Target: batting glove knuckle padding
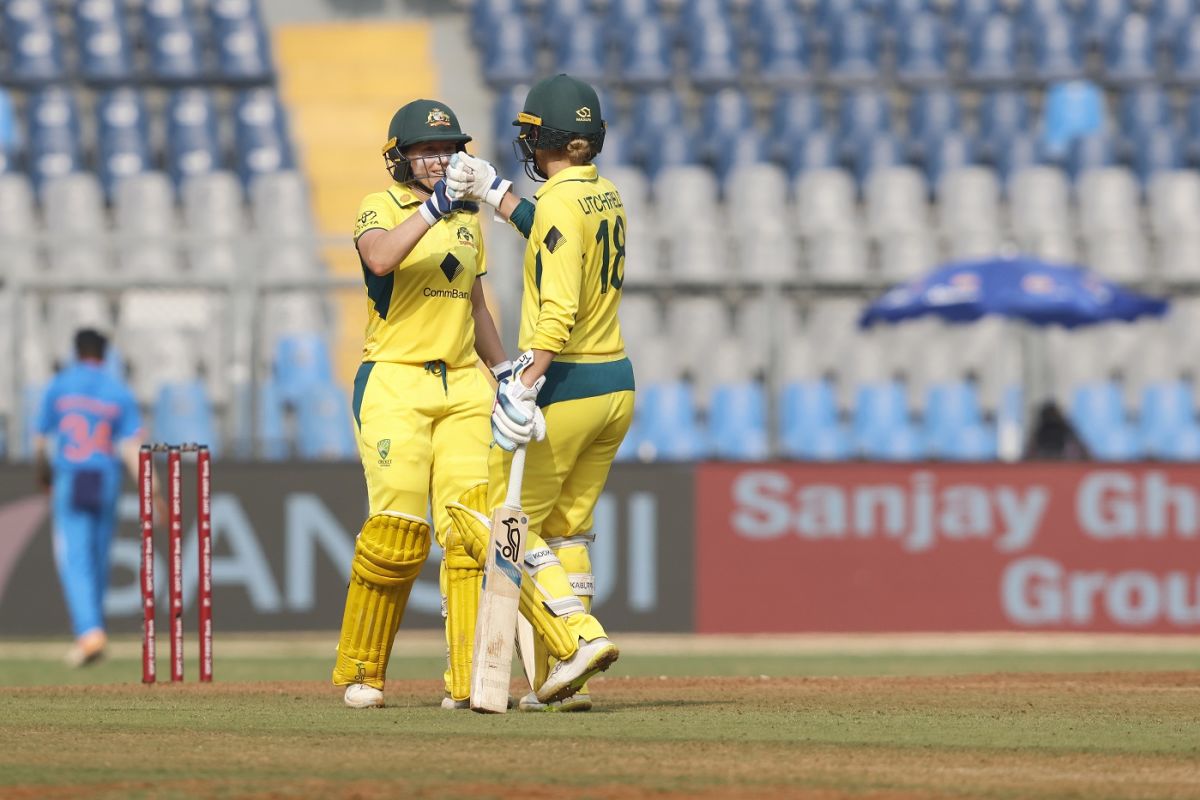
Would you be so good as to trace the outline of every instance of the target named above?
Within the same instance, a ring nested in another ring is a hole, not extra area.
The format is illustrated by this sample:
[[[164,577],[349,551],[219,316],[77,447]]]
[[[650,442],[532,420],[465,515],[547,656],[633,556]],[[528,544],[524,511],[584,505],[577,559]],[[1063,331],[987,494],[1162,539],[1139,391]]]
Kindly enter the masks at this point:
[[[428,225],[432,226],[455,207],[455,203],[451,200],[447,193],[446,181],[442,179],[435,184],[429,198],[419,207],[419,212]]]
[[[451,159],[447,172],[447,182],[450,197],[484,201],[496,209],[511,186],[511,181],[498,177],[495,168],[488,161],[462,153],[456,153]]]

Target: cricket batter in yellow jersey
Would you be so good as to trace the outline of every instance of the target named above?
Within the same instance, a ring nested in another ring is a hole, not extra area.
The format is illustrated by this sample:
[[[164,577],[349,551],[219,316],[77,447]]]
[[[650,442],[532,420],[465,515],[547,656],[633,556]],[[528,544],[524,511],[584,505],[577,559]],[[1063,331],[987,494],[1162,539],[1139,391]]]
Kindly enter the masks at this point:
[[[492,418],[494,448],[490,471],[490,507],[502,501],[511,453],[519,444],[529,443],[522,502],[530,522],[525,566],[531,578],[522,584],[532,596],[521,606],[538,634],[536,692],[520,701],[524,710],[586,710],[592,707],[585,680],[617,659],[618,651],[589,609],[594,590],[588,546],[592,540],[593,512],[619,447],[630,426],[634,407],[634,372],[625,352],[617,315],[625,271],[625,212],[617,188],[598,173],[591,160],[602,150],[605,128],[597,94],[590,85],[563,74],[534,85],[515,124],[520,127],[516,143],[529,177],[545,181],[532,202],[516,197],[488,162],[459,153],[451,161],[446,180],[451,198],[484,201],[528,238],[524,262],[524,284],[518,358],[511,378],[501,382]],[[535,616],[539,608],[548,608],[570,632],[564,641]],[[535,432],[544,427],[544,440],[537,442]]]
[[[447,617],[448,662],[444,708],[469,707],[471,649],[482,572],[478,560],[468,555],[447,513],[441,509],[487,478],[493,389],[476,365],[477,356],[496,371],[506,370],[502,345],[485,303],[481,279],[487,268],[476,203],[452,202],[443,179],[450,157],[470,141],[447,104],[418,99],[398,109],[391,122],[383,156],[394,183],[384,191],[365,196],[353,232],[366,284],[368,321],[362,364],[354,381],[353,408],[369,499],[369,517],[357,538],[333,678],[335,685],[346,685],[344,704],[358,708],[382,706],[387,661],[411,588],[430,550],[430,529],[426,516],[432,498],[437,536],[445,552],[442,581]]]

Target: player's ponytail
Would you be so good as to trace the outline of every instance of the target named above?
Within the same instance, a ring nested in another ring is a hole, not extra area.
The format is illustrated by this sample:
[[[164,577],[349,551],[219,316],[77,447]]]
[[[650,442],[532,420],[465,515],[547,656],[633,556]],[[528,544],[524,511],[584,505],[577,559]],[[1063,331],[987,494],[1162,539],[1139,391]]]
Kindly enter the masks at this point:
[[[576,138],[567,143],[566,150],[566,155],[568,159],[573,166],[578,166],[590,163],[596,155],[596,151],[594,145],[589,140],[582,138]]]

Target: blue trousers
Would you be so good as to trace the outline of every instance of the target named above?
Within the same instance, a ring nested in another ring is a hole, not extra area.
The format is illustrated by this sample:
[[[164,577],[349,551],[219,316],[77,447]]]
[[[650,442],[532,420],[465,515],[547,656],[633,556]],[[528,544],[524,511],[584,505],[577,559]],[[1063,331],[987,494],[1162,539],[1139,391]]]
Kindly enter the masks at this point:
[[[95,510],[82,510],[75,507],[72,501],[74,475],[67,469],[56,473],[53,489],[53,536],[55,559],[74,633],[77,637],[94,629],[104,629],[103,602],[108,583],[111,545],[115,529],[121,474],[113,470],[104,471],[99,505]]]

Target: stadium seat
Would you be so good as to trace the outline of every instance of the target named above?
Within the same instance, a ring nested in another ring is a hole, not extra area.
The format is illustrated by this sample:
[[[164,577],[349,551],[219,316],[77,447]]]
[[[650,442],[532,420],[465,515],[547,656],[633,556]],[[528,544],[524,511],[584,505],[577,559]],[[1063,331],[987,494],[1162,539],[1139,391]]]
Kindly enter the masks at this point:
[[[889,132],[878,132],[872,137],[861,142],[857,151],[853,153],[854,169],[860,188],[864,188],[875,171],[901,166],[906,163],[905,146],[899,137]]]
[[[964,381],[931,385],[926,392],[924,411],[924,429],[929,453],[937,457],[950,458],[965,430],[981,424],[982,416],[977,388],[974,384]]]
[[[475,0],[470,5],[471,16],[469,21],[473,40],[481,49],[486,43],[489,36],[503,19],[523,16],[522,0]]]
[[[787,457],[808,460],[844,460],[854,454],[849,439],[839,422],[835,389],[827,380],[790,382],[783,387],[780,403],[780,453]]]
[[[1174,43],[1179,32],[1189,24],[1196,15],[1198,9],[1195,0],[1159,0],[1153,4],[1149,13],[1154,37],[1157,46],[1169,46]]]
[[[95,84],[108,85],[127,82],[133,78],[133,52],[126,26],[123,4],[114,0],[79,0],[75,6],[74,13],[75,31],[79,56],[79,70],[85,81]]]
[[[899,81],[910,86],[928,85],[946,81],[948,74],[947,49],[947,37],[942,20],[935,14],[923,12],[905,18],[898,26],[898,52],[896,68],[896,76]]]
[[[55,237],[49,248],[50,268],[61,275],[92,275],[110,270],[111,264],[105,244],[108,226],[103,189],[94,173],[76,172],[46,180],[42,193],[44,208],[54,209],[55,221]],[[88,241],[88,247],[79,246],[80,237]]]
[[[1050,158],[1058,160],[1066,158],[1074,139],[1104,130],[1107,116],[1103,95],[1095,84],[1082,80],[1056,84],[1050,87],[1046,94],[1043,111],[1042,140],[1043,152]]]
[[[1173,170],[1159,172],[1150,177],[1147,187],[1150,227],[1161,240],[1183,235],[1200,233],[1200,174],[1193,170]]]
[[[997,161],[1007,150],[1008,145],[1017,135],[1026,135],[1030,128],[1031,115],[1028,101],[1023,91],[1012,89],[1001,89],[986,93],[982,99],[979,110],[979,122],[978,126],[983,154]]]
[[[811,91],[799,90],[775,96],[769,129],[776,144],[772,157],[781,162],[786,162],[790,154],[796,147],[796,142],[801,141],[814,131],[821,130],[824,123],[824,114],[819,95]]]
[[[1193,462],[1200,461],[1200,425],[1189,423],[1183,425],[1176,429],[1156,455],[1160,458],[1168,460],[1184,462]]]
[[[291,168],[293,164],[291,151],[287,136],[284,110],[275,92],[269,89],[253,89],[237,94],[234,106],[237,171],[244,185],[248,187],[260,175]]]
[[[1083,44],[1076,21],[1065,15],[1039,16],[1030,31],[1033,44],[1032,74],[1036,80],[1048,83],[1078,79],[1086,74]]]
[[[839,116],[840,135],[845,149],[849,155],[863,143],[872,139],[877,133],[890,131],[892,127],[891,108],[887,95],[877,88],[863,88],[849,91],[841,94]]]
[[[920,429],[913,422],[901,421],[889,427],[872,430],[858,440],[859,451],[866,458],[883,461],[906,462],[921,460],[927,455]]]
[[[998,454],[998,438],[995,426],[981,423],[961,427],[954,435],[945,441],[938,455],[945,460],[965,462],[995,461]]]
[[[996,164],[997,171],[1006,187],[1010,186],[1015,177],[1026,170],[1045,164],[1042,155],[1042,148],[1039,138],[1032,133],[1014,135],[993,158]]]
[[[621,83],[636,89],[647,89],[667,86],[673,73],[670,55],[670,46],[667,31],[657,17],[644,19],[630,29],[620,41],[620,64],[618,72]]]
[[[1145,451],[1150,455],[1168,458],[1172,457],[1172,440],[1182,429],[1196,426],[1196,414],[1194,392],[1190,382],[1174,381],[1169,383],[1149,383],[1143,387],[1139,415],[1139,430]]]
[[[826,78],[837,85],[856,85],[873,81],[879,74],[880,37],[877,23],[869,14],[850,12],[839,17],[834,24]]]
[[[1133,166],[1144,186],[1159,172],[1178,170],[1184,166],[1184,148],[1174,130],[1168,127],[1160,127],[1143,133],[1135,143],[1133,151]]]
[[[951,131],[944,134],[939,138],[928,141],[924,148],[923,162],[925,178],[931,192],[937,187],[943,175],[947,172],[963,168],[976,163],[976,153],[973,141],[964,132]]]
[[[648,142],[642,158],[642,165],[649,177],[654,180],[664,169],[676,167],[696,165],[698,161],[696,142],[696,135],[687,128],[676,127],[667,130]]]
[[[69,90],[59,87],[50,87],[30,94],[26,108],[26,113],[29,120],[29,170],[35,186],[40,188],[47,180],[58,177],[80,170],[82,166],[80,125],[75,98]]]
[[[532,82],[535,76],[535,60],[536,50],[524,18],[519,15],[502,17],[494,21],[488,30],[486,50],[483,55],[483,70],[486,81],[494,88],[502,88]]]
[[[855,392],[855,404],[853,414],[853,429],[855,440],[861,444],[884,432],[905,424],[908,419],[908,406],[905,387],[900,382],[885,382],[883,383],[867,383],[858,386]]]
[[[1108,83],[1124,85],[1152,82],[1156,78],[1155,45],[1149,20],[1143,15],[1134,13],[1126,16],[1111,34],[1105,48],[1104,74]]]
[[[0,257],[12,274],[25,276],[33,274],[37,269],[38,264],[36,250],[32,242],[22,243],[14,241],[36,229],[37,223],[35,194],[31,183],[27,176],[21,173],[0,174]]]
[[[1100,461],[1120,462],[1137,460],[1144,454],[1136,430],[1128,424],[1121,423],[1110,427],[1097,430],[1090,435],[1084,435],[1085,442],[1093,459]]]
[[[211,32],[216,56],[217,73],[222,81],[237,84],[257,84],[270,82],[273,77],[272,61],[267,33],[258,12],[255,0],[222,0],[208,5]]]
[[[1074,180],[1078,180],[1079,176],[1086,171],[1102,168],[1113,164],[1116,159],[1116,150],[1114,142],[1105,131],[1097,131],[1092,133],[1075,138],[1071,143],[1068,156],[1068,171]]]
[[[1192,17],[1180,26],[1174,33],[1172,78],[1177,82],[1192,87],[1200,85],[1200,15]]]
[[[838,234],[853,233],[859,229],[855,184],[851,176],[843,170],[837,169],[809,170],[796,177],[793,195],[797,198],[796,223],[803,236],[812,237],[830,233]]]
[[[1140,188],[1133,173],[1125,167],[1099,167],[1082,172],[1077,179],[1075,189],[1076,204],[1079,211],[1079,226],[1083,236],[1088,237],[1120,231],[1139,232]]]
[[[1084,384],[1076,387],[1073,393],[1071,407],[1071,420],[1078,431],[1090,442],[1106,429],[1112,429],[1125,425],[1125,413],[1120,387],[1114,382]]]
[[[760,58],[756,76],[765,85],[774,89],[788,89],[807,84],[814,79],[814,47],[809,26],[801,19],[790,16],[783,16],[769,20],[764,27],[758,27],[758,50]]]
[[[963,258],[979,255],[989,255],[986,251],[998,246],[1000,238],[1000,187],[997,174],[986,166],[966,166],[944,172],[936,186],[940,229],[949,246],[951,258]]]
[[[126,275],[169,276],[177,274],[180,268],[180,261],[171,236],[180,229],[175,213],[174,190],[169,178],[163,172],[147,171],[120,179],[114,190],[116,229],[122,236],[122,241],[118,247],[121,271]]]
[[[963,125],[961,107],[957,93],[945,87],[936,87],[921,90],[913,94],[908,111],[908,133],[915,150],[921,155],[921,149],[926,142],[938,140],[949,132],[959,130]]]
[[[251,209],[256,223],[256,230],[270,234],[284,234],[301,237],[315,229],[311,216],[308,188],[304,176],[296,170],[286,170],[263,175],[257,178],[250,188]]]
[[[764,32],[773,25],[778,24],[785,25],[801,18],[801,10],[793,0],[749,0],[747,14],[748,25],[754,31]]]
[[[1044,20],[1071,16],[1074,12],[1073,5],[1065,0],[1024,0],[1020,5],[1018,13],[1018,19],[1023,28],[1027,31],[1032,32],[1036,30],[1040,23]]]
[[[787,281],[797,278],[798,268],[788,197],[788,177],[776,164],[759,163],[740,167],[736,173],[736,179],[728,181],[725,186],[726,206],[737,240],[735,269],[750,278],[772,281]]]
[[[648,23],[663,24],[664,18],[659,0],[612,0],[603,5],[607,10],[606,27],[614,44],[625,40],[639,27]]]
[[[1136,140],[1146,133],[1160,127],[1168,127],[1173,125],[1172,114],[1168,96],[1160,86],[1140,86],[1121,93],[1118,100],[1118,117],[1121,134],[1124,138],[1127,152],[1133,152]]]
[[[706,139],[722,141],[739,135],[753,127],[754,113],[749,96],[739,89],[727,88],[705,97],[701,103],[700,116],[700,129],[704,131]]]
[[[10,0],[3,4],[0,28],[8,57],[6,72],[8,81],[25,86],[42,86],[62,81],[66,75],[66,67],[57,31],[54,8],[49,0]]]
[[[688,76],[695,85],[703,90],[709,90],[736,85],[740,75],[739,50],[732,31],[728,25],[718,20],[711,19],[697,22],[688,32],[687,41],[688,63]]]
[[[686,382],[654,384],[639,389],[637,418],[648,460],[667,461],[684,461],[706,456],[704,436],[698,422],[691,389]]]
[[[142,15],[143,37],[148,53],[147,73],[154,81],[165,84],[194,82],[200,80],[205,72],[204,49],[198,35],[200,29],[188,4],[173,0],[146,0]]]
[[[542,44],[554,48],[570,39],[575,29],[588,29],[589,34],[603,34],[604,26],[600,21],[591,17],[593,5],[589,0],[557,0],[556,2],[542,4],[539,20],[535,11],[530,13],[530,21],[540,37]],[[488,22],[489,27],[499,17],[493,12]],[[476,6],[488,6],[487,2],[481,2]]]
[[[720,385],[714,388],[709,404],[708,418],[709,451],[713,457],[741,461],[764,461],[770,454],[767,431],[766,404],[762,385],[755,382],[741,383]]]
[[[1038,167],[1034,166],[1021,171],[1013,176],[1009,190],[1012,227],[1018,245],[1028,250],[1036,250],[1040,240],[1058,235],[1070,235],[1070,201],[1068,184],[1064,173],[1056,168],[1046,166]]]
[[[149,123],[147,111],[140,93],[130,88],[119,88],[102,93],[98,99],[96,107],[99,146],[98,151],[99,173],[107,196],[112,197],[117,183],[127,177],[143,172],[152,167],[149,143]]]
[[[952,18],[955,24],[951,27],[951,36],[961,44],[969,42],[972,32],[983,26],[991,16],[996,9],[996,0],[961,0],[952,4]]]
[[[1080,16],[1080,22],[1084,31],[1088,44],[1102,46],[1110,40],[1113,33],[1129,13],[1127,0],[1085,0]]]
[[[550,30],[556,31],[557,46],[555,51],[556,61],[555,72],[563,72],[593,84],[603,83],[608,76],[606,48],[602,28],[595,19],[585,14],[573,19],[570,24]],[[559,3],[553,3],[548,6],[552,8],[558,7]]]
[[[153,408],[152,427],[155,440],[182,443],[207,443],[214,458],[220,457],[221,445],[207,387],[201,379],[192,381],[166,383],[160,388]]]
[[[758,131],[751,128],[717,143],[716,150],[713,160],[718,179],[724,185],[728,186],[730,182],[738,180],[743,169],[753,165],[764,164],[769,160],[766,140]]]
[[[882,238],[892,234],[909,234],[923,231],[927,226],[927,208],[925,183],[919,171],[909,166],[894,166],[878,169],[871,174],[864,188],[867,228],[872,237]]]
[[[296,433],[297,449],[301,457],[308,460],[348,460],[356,458],[358,454],[354,425],[349,401],[344,390],[329,382],[317,382],[308,385],[296,400]]]
[[[221,148],[218,131],[218,118],[213,96],[207,89],[182,89],[170,94],[166,109],[166,166],[178,188],[191,177],[223,168]]]
[[[840,161],[839,148],[836,136],[831,130],[813,130],[798,142],[793,143],[785,158],[789,173],[794,177],[799,177],[811,171],[819,171],[839,168]]]
[[[272,370],[276,386],[283,401],[295,407],[311,386],[330,383],[332,379],[332,362],[328,344],[322,335],[315,333],[295,333],[280,337],[275,347]]]
[[[967,61],[965,75],[969,81],[982,85],[1014,84],[1020,78],[1016,31],[1012,19],[1003,14],[992,14],[970,30],[967,48]]]

